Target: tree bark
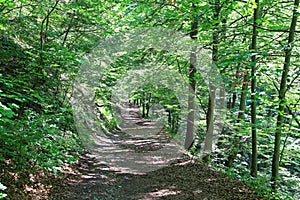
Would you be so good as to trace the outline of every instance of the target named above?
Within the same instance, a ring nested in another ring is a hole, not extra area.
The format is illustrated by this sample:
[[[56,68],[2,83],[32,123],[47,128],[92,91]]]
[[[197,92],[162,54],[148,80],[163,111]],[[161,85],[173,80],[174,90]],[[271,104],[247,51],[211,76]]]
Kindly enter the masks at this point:
[[[240,100],[239,109],[238,118],[237,122],[239,123],[241,119],[244,119],[244,114],[246,107],[246,101],[247,97],[248,85],[249,77],[248,72],[245,72],[243,79],[242,87],[242,91]]]
[[[207,130],[206,137],[204,145],[204,154],[203,161],[207,163],[210,159],[210,154],[212,150],[213,146],[214,131],[214,127],[215,111],[216,88],[213,82],[211,82],[215,80],[211,80],[209,84],[209,88],[210,92],[209,96],[208,109],[206,118]],[[212,51],[212,59],[214,65],[218,62],[219,43],[220,43],[219,39],[220,29],[220,21],[219,23],[221,8],[219,0],[218,0],[214,2],[213,9],[213,15],[214,25],[213,29],[214,29],[212,36],[212,44],[213,42]]]
[[[195,91],[196,87],[195,74],[196,70],[195,66],[196,60],[196,46],[192,51],[190,55],[190,64],[188,77],[189,79],[189,87],[188,106],[188,110],[187,125],[185,141],[185,145],[184,146],[186,150],[190,149],[192,145],[194,137],[194,131],[195,111]]]
[[[289,32],[288,43],[288,44],[285,50],[285,58],[281,80],[279,94],[278,98],[279,98],[278,114],[275,135],[274,150],[273,154],[272,165],[272,170],[271,185],[274,191],[276,191],[278,186],[279,170],[280,145],[281,139],[282,128],[284,124],[284,111],[286,102],[285,97],[287,89],[287,80],[290,67],[291,59],[292,47],[294,40],[298,14],[297,15],[297,10],[299,6],[299,0],[295,0],[294,3],[293,14]]]
[[[250,175],[254,177],[257,177],[257,138],[256,117],[256,58],[255,54],[257,50],[257,38],[258,34],[257,27],[257,21],[259,18],[259,0],[255,0],[256,6],[256,8],[254,8],[253,25],[252,41],[250,49],[251,53],[255,53],[251,56],[251,121],[252,127],[251,125],[252,139],[252,151],[251,170]]]
[[[185,141],[184,146],[186,150],[190,149],[192,146],[194,138],[194,124],[195,118],[194,114],[195,106],[195,95],[196,83],[195,79],[196,67],[196,58],[197,60],[196,51],[197,47],[194,47],[191,52],[190,57],[190,62],[188,78],[189,80],[189,86],[188,107],[188,111],[187,124]],[[194,18],[191,26],[191,30],[190,35],[191,39],[195,40],[197,39],[198,31],[198,20],[195,16]],[[193,3],[192,7],[195,9],[195,5]]]

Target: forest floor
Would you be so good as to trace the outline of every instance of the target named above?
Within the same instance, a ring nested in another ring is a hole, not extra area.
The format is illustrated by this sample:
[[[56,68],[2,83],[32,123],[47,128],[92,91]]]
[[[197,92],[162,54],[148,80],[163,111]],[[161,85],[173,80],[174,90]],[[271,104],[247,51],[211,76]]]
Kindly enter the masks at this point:
[[[173,142],[164,131],[162,126],[154,122],[140,118],[136,108],[129,108],[123,111],[123,124],[120,131],[115,131],[104,138],[100,136],[96,138],[96,144],[92,151],[83,155],[75,168],[67,170],[62,179],[56,180],[46,199],[61,200],[133,200],[137,199],[146,200],[158,199],[207,200],[222,200],[243,199],[248,200],[261,198],[250,189],[247,185],[240,181],[231,178],[203,164],[192,159],[188,156]]]

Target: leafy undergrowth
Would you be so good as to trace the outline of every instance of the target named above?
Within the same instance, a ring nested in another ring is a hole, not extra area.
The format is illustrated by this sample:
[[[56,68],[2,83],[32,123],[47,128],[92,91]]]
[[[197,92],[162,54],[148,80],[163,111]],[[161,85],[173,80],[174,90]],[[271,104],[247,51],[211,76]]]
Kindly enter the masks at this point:
[[[2,148],[0,150],[0,183],[3,184],[0,195],[0,199],[7,195],[6,199],[45,199],[54,183],[50,182],[57,180],[61,171],[65,171],[71,165],[77,161],[82,150],[79,138],[71,126],[72,122],[72,116],[68,109],[63,108],[54,112],[49,110],[41,114],[33,111],[27,110],[27,117],[18,119],[12,109],[6,107],[0,112],[3,116],[0,125],[0,144]],[[9,123],[13,121],[15,123]]]

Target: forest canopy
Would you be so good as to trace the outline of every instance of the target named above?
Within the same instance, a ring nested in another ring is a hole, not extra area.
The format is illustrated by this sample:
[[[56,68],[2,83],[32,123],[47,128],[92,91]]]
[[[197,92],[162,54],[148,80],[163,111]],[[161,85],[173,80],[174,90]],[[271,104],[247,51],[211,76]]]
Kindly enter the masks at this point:
[[[92,109],[104,134],[117,129],[120,122],[115,109],[118,102],[114,98],[118,92],[126,91],[127,99],[118,99],[136,106],[140,109],[143,118],[154,120],[159,118],[169,134],[175,137],[181,131],[184,137],[183,146],[193,158],[248,183],[260,194],[270,198],[285,199],[299,199],[300,164],[300,49],[299,0],[288,1],[274,0],[158,0],[154,1],[134,0],[111,1],[97,0],[0,0],[0,163],[1,169],[0,198],[14,193],[19,187],[17,183],[23,184],[30,179],[28,175],[42,172],[53,174],[63,171],[65,167],[74,164],[86,147],[76,124],[75,111],[72,100],[76,95],[76,84],[84,72],[89,56],[96,52],[106,65],[95,65],[94,71],[89,71],[93,76],[100,75],[95,79],[91,78],[83,81],[93,81],[92,94],[93,98],[85,109]],[[112,50],[116,54],[104,53],[107,49],[129,44],[134,38],[125,38],[132,32],[149,29],[157,31],[156,37],[148,38],[142,33],[138,36],[143,43],[134,43],[134,48],[122,51]],[[192,45],[183,48],[174,44],[186,40]],[[205,59],[209,59],[209,73],[203,73]],[[185,84],[187,93],[175,90],[181,83]],[[165,38],[161,37],[163,30],[175,32]],[[160,73],[163,78],[156,79],[155,71]],[[108,41],[120,43],[103,46]],[[168,75],[165,85],[163,82],[166,70]],[[186,105],[181,104],[181,98],[185,99]],[[144,72],[151,67],[154,72]],[[128,85],[120,85],[120,79]],[[220,119],[220,107],[224,108]],[[151,47],[143,44],[158,44]],[[153,113],[156,108],[162,113]],[[219,79],[210,78],[217,74]],[[205,52],[205,56],[200,55],[201,50]],[[216,134],[219,140],[213,140]],[[144,70],[140,75],[138,70]]]

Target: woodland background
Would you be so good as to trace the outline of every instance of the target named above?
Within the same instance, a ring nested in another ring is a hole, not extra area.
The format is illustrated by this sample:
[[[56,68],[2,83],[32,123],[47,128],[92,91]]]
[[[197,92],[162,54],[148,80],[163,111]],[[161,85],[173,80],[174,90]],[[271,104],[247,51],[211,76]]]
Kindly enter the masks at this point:
[[[259,193],[270,198],[285,199],[299,199],[300,149],[300,63],[299,59],[300,49],[299,0],[208,0],[204,1],[192,0],[147,1],[139,0],[108,1],[100,0],[0,0],[0,160],[1,172],[0,197],[16,192],[26,184],[30,184],[30,177],[44,173],[49,174],[58,173],[66,166],[76,162],[80,153],[84,150],[74,126],[70,100],[73,84],[84,57],[96,47],[101,39],[140,27],[160,27],[184,32],[208,50],[222,77],[225,85],[227,109],[225,122],[216,151],[206,157],[203,161],[225,173],[248,183]],[[112,113],[111,89],[122,76],[131,66],[154,62],[176,67],[195,92],[195,102],[201,109],[202,119],[198,122],[199,130],[195,135],[194,145],[189,151],[196,159],[199,152],[199,144],[207,131],[207,126],[213,118],[213,102],[202,79],[189,61],[175,56],[158,49],[139,49],[141,50],[123,55],[111,66],[99,84],[97,92],[97,102],[101,105],[98,110],[103,127],[110,131],[118,125]],[[148,107],[161,100],[170,117],[165,125],[171,134],[175,134],[180,122],[178,102],[172,93],[165,88],[150,86],[137,89],[132,101],[139,105],[144,116],[149,118]]]

